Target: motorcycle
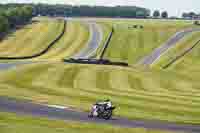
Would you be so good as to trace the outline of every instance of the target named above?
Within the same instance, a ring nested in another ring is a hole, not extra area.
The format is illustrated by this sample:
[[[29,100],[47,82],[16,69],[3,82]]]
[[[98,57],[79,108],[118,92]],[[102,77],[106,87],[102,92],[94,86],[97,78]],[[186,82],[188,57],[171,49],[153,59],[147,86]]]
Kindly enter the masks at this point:
[[[116,107],[110,104],[106,103],[101,104],[97,103],[93,105],[90,112],[88,116],[90,118],[96,117],[102,119],[108,120],[112,118],[113,112],[113,111],[115,108]]]

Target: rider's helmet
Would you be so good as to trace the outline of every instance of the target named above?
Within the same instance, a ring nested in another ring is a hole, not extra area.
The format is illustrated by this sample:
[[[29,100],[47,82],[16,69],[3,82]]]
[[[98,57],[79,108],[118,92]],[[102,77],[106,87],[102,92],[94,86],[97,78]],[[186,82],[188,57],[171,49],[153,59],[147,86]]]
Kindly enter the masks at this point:
[[[110,99],[106,99],[105,102],[110,102]]]

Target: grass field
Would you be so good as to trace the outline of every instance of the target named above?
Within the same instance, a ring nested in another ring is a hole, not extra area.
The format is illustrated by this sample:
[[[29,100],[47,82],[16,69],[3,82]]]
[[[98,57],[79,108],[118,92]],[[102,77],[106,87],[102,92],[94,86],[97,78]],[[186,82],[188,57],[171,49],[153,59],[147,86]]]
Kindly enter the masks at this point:
[[[199,67],[200,63],[199,59],[200,55],[199,53],[200,49],[199,43],[194,49],[183,58],[179,60],[173,65],[172,65],[171,69],[174,71],[177,71],[193,79],[199,80],[200,69]]]
[[[38,53],[47,47],[51,41],[52,41],[62,32],[63,26],[64,21],[60,20],[51,19],[45,18],[47,19],[42,18],[44,19],[36,19],[36,22],[30,24],[10,35],[0,43],[0,56],[3,57],[10,57],[29,56]]]
[[[188,27],[193,27],[192,22],[188,21],[177,21],[155,20],[126,20],[122,19],[120,20],[104,21],[102,22],[107,22],[108,24],[113,25],[115,29],[115,33],[114,34],[107,52],[105,57],[115,61],[125,61],[129,63],[129,64],[133,64],[137,63],[140,59],[152,52],[152,50],[156,48],[163,43],[176,32]],[[141,25],[145,27],[142,29],[129,28],[127,27],[132,26],[135,25]]]
[[[35,18],[36,22],[32,24],[30,24],[12,34],[7,38],[0,42],[0,56],[3,57],[13,57],[28,56],[33,55],[40,52],[46,48],[49,44],[51,42],[61,33],[63,29],[64,22],[63,20],[59,20],[48,18],[42,17],[44,18]],[[74,21],[74,22],[69,21],[68,23],[67,21],[66,31],[64,35],[46,54],[35,59],[38,60],[44,59],[53,60],[60,60],[66,57],[72,56],[74,54],[81,50],[82,46],[83,48],[87,42],[89,38],[89,30],[87,26],[78,21]]]
[[[67,24],[66,31],[64,35],[54,46],[51,50],[44,55],[36,59],[39,60],[43,59],[54,60],[58,60],[66,58],[71,56],[75,54],[81,50],[87,43],[87,42],[89,39],[90,34],[89,31],[89,27],[88,29],[87,25],[83,24],[79,21],[69,21]]]
[[[159,131],[148,129],[142,129],[137,128],[133,129],[129,128],[125,128],[115,127],[107,125],[98,125],[85,123],[81,123],[66,121],[62,121],[50,120],[42,118],[33,118],[29,116],[22,116],[16,115],[9,113],[0,112],[0,125],[1,133],[15,133],[19,132],[30,133],[35,133],[36,130],[37,132],[38,133],[42,133],[46,132],[51,133],[67,133],[65,132],[74,133],[95,133],[93,132],[100,133],[124,133],[124,129],[128,133],[174,133],[176,132]]]
[[[88,27],[77,21],[68,23],[65,36],[46,54],[34,60],[50,59],[55,61],[50,63],[38,63],[19,67],[0,73],[0,96],[7,96],[21,99],[25,99],[40,103],[61,105],[73,107],[79,110],[87,111],[94,102],[100,99],[108,98],[112,100],[117,107],[115,115],[135,119],[161,120],[173,122],[196,124],[200,124],[200,99],[199,66],[199,50],[200,46],[197,47],[189,54],[172,66],[169,70],[163,71],[159,69],[146,69],[133,67],[127,68],[108,66],[65,64],[56,61],[70,56],[79,51],[87,41],[89,37]],[[184,28],[193,27],[192,22],[186,21],[172,21],[150,20],[104,20],[98,21],[102,26],[104,33],[102,44],[105,42],[110,30],[111,25],[114,24],[115,32],[105,57],[114,61],[126,61],[131,64],[135,64],[140,59],[151,52],[152,50],[160,45],[176,32]],[[41,50],[44,46],[42,42],[47,40],[43,37],[36,39],[39,35],[33,37],[32,35],[37,33],[42,30],[43,36],[51,36],[56,35],[54,31],[58,32],[61,22],[50,21],[41,19],[42,23],[37,23],[27,26],[27,28],[17,31],[14,35],[3,41],[0,47],[0,56],[11,55],[13,56],[29,54]],[[198,40],[199,33],[191,34],[177,44],[176,47],[170,49],[167,53],[162,56],[161,60],[155,63],[153,67],[158,68],[162,66]],[[54,126],[48,121],[39,119],[41,123],[35,120],[29,118],[18,118],[10,114],[5,115],[0,113],[0,117],[4,118],[4,120],[9,119],[9,115],[17,121],[24,122],[28,119],[31,123],[26,123],[21,125],[14,121],[15,125],[13,129],[19,130],[20,128],[24,128],[28,131],[34,128],[40,129],[40,131],[59,132],[59,129],[51,130],[41,127],[40,125]],[[79,132],[83,130],[90,132],[94,131],[98,133],[100,127],[92,125],[76,123],[79,129],[73,128],[74,123],[68,125],[62,126],[62,122],[58,122],[61,127],[61,131]],[[130,129],[130,133],[134,131],[148,133],[158,133],[155,131],[151,131],[143,129]],[[123,129],[115,130],[115,127],[106,127],[104,132],[122,132]],[[129,29],[127,27],[136,24],[144,25],[144,29]],[[103,45],[97,50],[97,57],[99,57]],[[36,45],[26,46],[28,41]],[[39,124],[37,127],[32,127],[34,122]],[[1,129],[9,129],[8,124]],[[16,47],[11,47],[10,44],[16,44]],[[15,131],[10,129],[11,133]],[[0,128],[1,126],[1,119],[0,120]],[[19,39],[23,35],[24,37]]]
[[[199,78],[199,67],[200,63],[199,60],[200,54],[199,56],[200,44],[199,43],[197,46],[193,48],[190,52],[176,62],[168,68],[168,70],[181,73],[190,78],[198,80]],[[189,48],[193,45],[199,40],[200,40],[200,32],[197,32],[192,34],[186,38],[182,40],[174,47],[170,49],[164,54],[161,57],[158,61],[153,64],[154,69],[155,68],[159,68],[164,66],[172,60],[177,56],[184,52],[185,50]]]
[[[38,64],[30,65],[8,71],[0,74],[0,95],[32,100],[37,102],[62,105],[68,105],[83,110],[88,111],[91,104],[100,99],[109,98],[117,105],[116,115],[136,119],[147,119],[162,120],[174,122],[187,123],[200,124],[200,114],[199,110],[200,102],[200,83],[196,80],[171,72],[164,72],[151,70],[143,70],[131,68],[125,68],[109,66],[81,65],[65,65],[60,63],[54,64],[45,64]]]

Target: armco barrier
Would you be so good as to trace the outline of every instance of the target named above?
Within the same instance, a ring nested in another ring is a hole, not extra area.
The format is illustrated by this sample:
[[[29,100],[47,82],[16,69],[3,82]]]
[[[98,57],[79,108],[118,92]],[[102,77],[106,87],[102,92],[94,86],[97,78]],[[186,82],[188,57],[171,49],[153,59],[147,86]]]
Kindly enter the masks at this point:
[[[200,40],[198,41],[191,47],[185,51],[181,54],[177,56],[171,61],[166,65],[163,67],[161,68],[166,69],[176,62],[178,60],[184,56],[188,53],[195,47],[200,43]]]
[[[107,49],[109,45],[114,32],[114,28],[112,26],[112,30],[109,35],[109,36],[104,45],[104,47],[100,57],[100,59],[104,59],[103,58]]]
[[[67,25],[67,23],[64,19],[64,25],[61,33],[46,47],[48,48],[46,48],[40,52],[30,56],[26,56],[16,57],[0,57],[0,60],[15,60],[26,59],[30,59],[38,57],[48,52],[53,45],[57,43],[56,42],[60,40],[63,35],[65,34],[65,30]]]

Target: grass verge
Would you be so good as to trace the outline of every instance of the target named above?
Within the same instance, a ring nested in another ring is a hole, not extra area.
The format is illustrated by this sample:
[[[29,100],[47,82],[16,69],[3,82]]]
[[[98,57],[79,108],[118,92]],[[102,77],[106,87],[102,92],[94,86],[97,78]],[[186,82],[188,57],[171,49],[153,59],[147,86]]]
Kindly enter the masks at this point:
[[[13,133],[20,132],[31,133],[35,133],[36,130],[37,132],[38,133],[42,133],[46,132],[51,133],[64,133],[68,132],[73,133],[94,133],[92,132],[101,133],[123,133],[125,129],[127,133],[174,133],[172,132],[162,131],[158,131],[149,129],[135,128],[136,129],[126,128],[115,127],[108,125],[99,125],[84,123],[82,123],[67,121],[50,120],[42,118],[35,118],[28,116],[22,116],[9,113],[0,112],[0,127],[1,133]]]

